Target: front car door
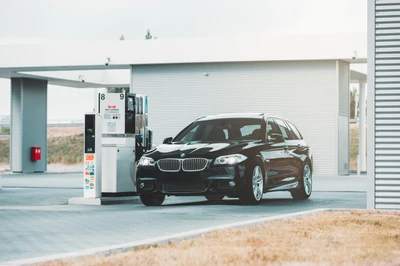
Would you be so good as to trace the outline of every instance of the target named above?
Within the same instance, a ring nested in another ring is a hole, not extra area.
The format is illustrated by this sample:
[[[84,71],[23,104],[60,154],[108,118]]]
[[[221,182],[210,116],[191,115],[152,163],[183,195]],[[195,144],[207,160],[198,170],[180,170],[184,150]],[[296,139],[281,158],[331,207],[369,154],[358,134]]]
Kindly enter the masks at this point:
[[[280,181],[284,183],[290,183],[295,181],[300,175],[302,170],[301,155],[299,152],[301,146],[300,143],[292,129],[288,124],[288,122],[281,119],[275,119],[275,120],[279,127],[282,133],[285,140],[284,151],[287,155],[286,166],[286,177]]]
[[[285,143],[278,125],[272,118],[268,118],[266,122],[266,142],[265,149],[261,153],[264,159],[264,161],[267,179],[266,184],[267,188],[276,187],[277,180],[278,181],[285,178],[287,174],[286,166],[287,162],[288,155],[284,149]]]
[[[288,127],[289,138],[286,142],[288,145],[288,150],[290,155],[292,159],[291,166],[290,170],[293,172],[293,176],[298,177],[302,176],[302,171],[304,162],[308,156],[309,152],[309,148],[307,144],[303,139],[300,133],[296,127],[292,123],[288,121],[284,121]]]

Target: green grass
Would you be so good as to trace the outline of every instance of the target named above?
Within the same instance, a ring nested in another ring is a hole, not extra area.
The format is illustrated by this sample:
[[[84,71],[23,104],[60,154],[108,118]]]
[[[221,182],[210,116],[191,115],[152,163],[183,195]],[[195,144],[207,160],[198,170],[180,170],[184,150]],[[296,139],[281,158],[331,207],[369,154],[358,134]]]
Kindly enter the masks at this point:
[[[83,133],[82,134],[64,137],[50,137],[48,140],[48,164],[81,164],[83,161]],[[9,139],[5,139],[0,141],[0,163],[5,164],[9,163]]]

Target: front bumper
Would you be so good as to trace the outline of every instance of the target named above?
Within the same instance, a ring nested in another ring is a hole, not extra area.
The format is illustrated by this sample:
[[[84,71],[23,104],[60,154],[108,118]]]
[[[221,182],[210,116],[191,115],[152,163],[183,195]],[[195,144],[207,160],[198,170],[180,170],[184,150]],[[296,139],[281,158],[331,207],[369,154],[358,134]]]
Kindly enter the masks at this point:
[[[167,195],[186,195],[188,196],[214,194],[223,194],[229,196],[237,196],[243,184],[246,167],[243,163],[233,166],[206,167],[204,170],[195,172],[186,172],[182,170],[178,172],[164,172],[159,170],[157,166],[149,167],[138,167],[137,174],[137,191],[141,194],[161,193]]]

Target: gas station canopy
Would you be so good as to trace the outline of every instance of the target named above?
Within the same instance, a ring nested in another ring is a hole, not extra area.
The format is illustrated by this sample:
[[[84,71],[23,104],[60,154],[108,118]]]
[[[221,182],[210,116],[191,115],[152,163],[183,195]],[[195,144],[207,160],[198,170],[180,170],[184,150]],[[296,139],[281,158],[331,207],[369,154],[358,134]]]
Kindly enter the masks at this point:
[[[367,54],[366,39],[366,34],[338,34],[336,35],[294,35],[261,37],[256,39],[243,39],[239,38],[223,39],[165,39],[126,41],[74,41],[52,42],[29,44],[12,44],[0,45],[0,78],[29,78],[47,80],[48,84],[82,88],[113,87],[130,86],[130,66],[142,65],[191,63],[234,62],[245,62],[311,60],[340,60],[352,63],[366,63]]]

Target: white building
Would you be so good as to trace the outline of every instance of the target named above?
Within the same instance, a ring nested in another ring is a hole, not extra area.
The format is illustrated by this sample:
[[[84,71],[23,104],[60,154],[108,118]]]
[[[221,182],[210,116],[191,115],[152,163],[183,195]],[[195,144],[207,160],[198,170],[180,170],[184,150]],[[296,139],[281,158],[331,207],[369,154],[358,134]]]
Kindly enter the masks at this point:
[[[349,85],[350,79],[349,62],[340,60],[314,60],[306,61],[299,61],[204,63],[165,65],[135,66],[132,73],[134,91],[147,94],[150,100],[150,118],[149,127],[155,131],[154,143],[160,143],[163,138],[175,135],[185,126],[199,116],[219,113],[242,112],[262,112],[271,113],[288,118],[298,127],[306,141],[311,145],[314,156],[315,174],[326,175],[348,174],[349,164]]]

